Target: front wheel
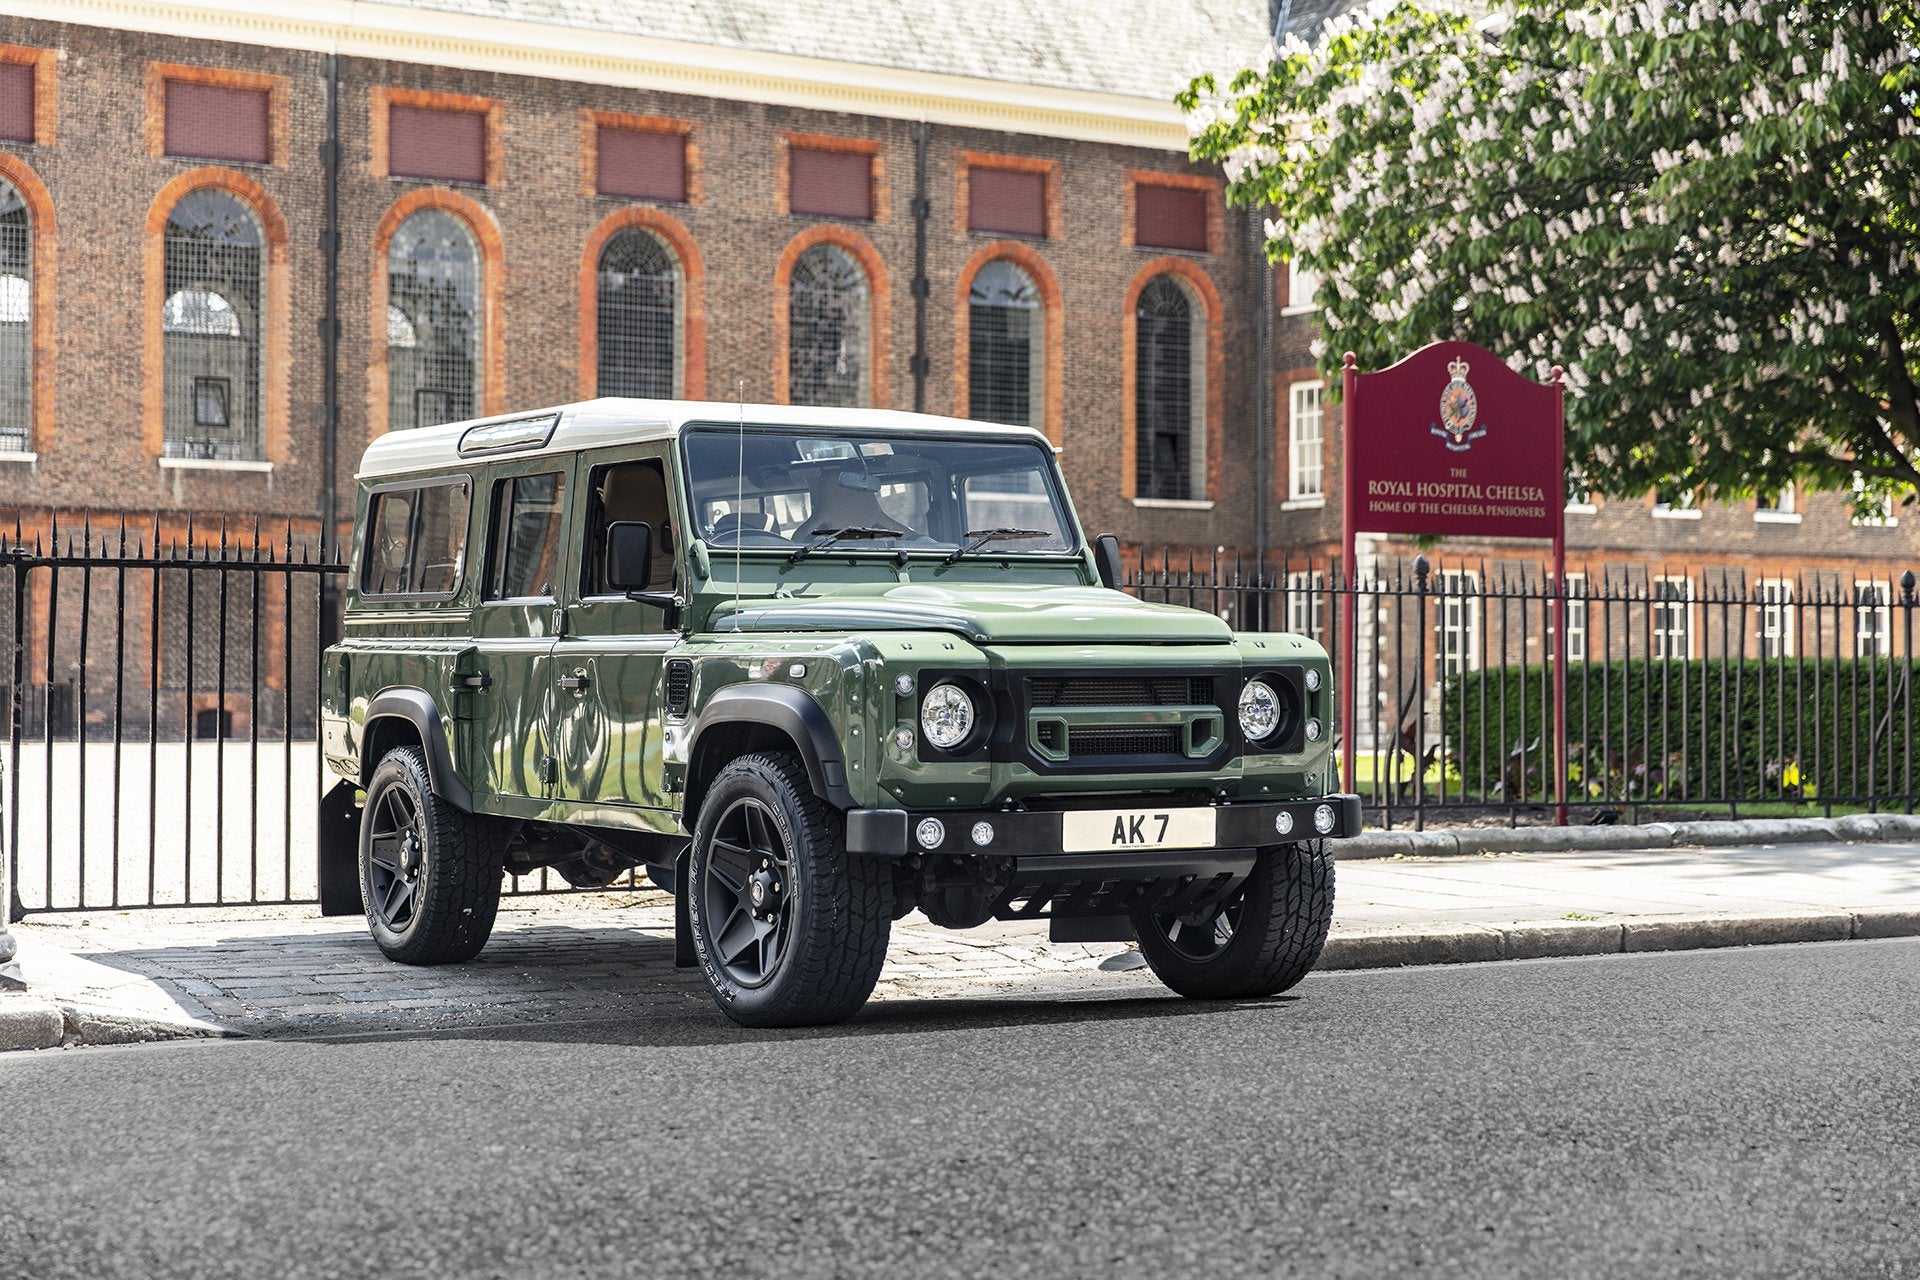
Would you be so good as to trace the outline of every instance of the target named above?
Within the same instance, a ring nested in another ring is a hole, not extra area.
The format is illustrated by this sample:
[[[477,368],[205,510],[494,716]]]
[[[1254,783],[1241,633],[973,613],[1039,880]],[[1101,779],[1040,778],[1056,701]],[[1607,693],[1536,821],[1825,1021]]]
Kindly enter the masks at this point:
[[[1139,911],[1131,918],[1143,957],[1165,985],[1185,997],[1213,999],[1253,998],[1277,994],[1297,984],[1316,964],[1328,935],[1334,902],[1334,860],[1329,841],[1315,840],[1261,849],[1244,884],[1229,900],[1200,916],[1168,916]]]
[[[698,963],[717,1004],[734,1022],[753,1027],[824,1025],[844,1020],[865,1004],[884,964],[892,917],[887,868],[847,853],[840,815],[813,793],[803,765],[793,754],[765,752],[742,757],[723,768],[704,797],[695,826],[685,896]]]

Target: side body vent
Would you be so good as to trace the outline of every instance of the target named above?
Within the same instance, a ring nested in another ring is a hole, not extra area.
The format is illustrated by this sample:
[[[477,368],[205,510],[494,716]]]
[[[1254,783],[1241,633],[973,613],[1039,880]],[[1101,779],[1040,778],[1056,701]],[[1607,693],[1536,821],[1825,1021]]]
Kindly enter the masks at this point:
[[[691,659],[680,658],[667,661],[665,673],[665,700],[667,715],[674,717],[684,717],[689,709],[693,673]]]

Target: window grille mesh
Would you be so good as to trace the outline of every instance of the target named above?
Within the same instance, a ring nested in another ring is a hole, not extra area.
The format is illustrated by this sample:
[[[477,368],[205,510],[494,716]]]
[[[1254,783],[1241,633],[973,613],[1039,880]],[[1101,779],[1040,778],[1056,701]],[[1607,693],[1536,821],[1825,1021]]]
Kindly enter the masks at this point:
[[[681,394],[681,338],[684,326],[681,265],[663,242],[645,230],[633,228],[616,233],[603,250],[598,264],[597,307],[597,392],[603,396],[675,398]]]
[[[32,300],[31,226],[26,205],[17,188],[0,178],[0,452],[24,452],[30,448],[32,417],[31,380],[32,364],[31,306]]]
[[[1170,276],[1159,276],[1143,288],[1137,305],[1136,396],[1137,451],[1136,484],[1138,497],[1186,500],[1201,495],[1194,476],[1203,460],[1195,438],[1195,423],[1204,419],[1195,407],[1202,390],[1194,362],[1203,349],[1195,335],[1196,310],[1186,291]]]
[[[163,369],[163,453],[167,457],[224,460],[257,460],[263,457],[261,423],[261,318],[265,295],[263,238],[256,216],[241,200],[223,190],[201,189],[183,196],[169,216],[164,238]],[[215,394],[207,388],[224,384],[223,413],[207,412]]]
[[[389,252],[388,359],[390,429],[420,427],[469,418],[475,414],[482,371],[478,301],[481,283],[478,249],[466,223],[443,210],[425,209],[408,216],[396,231]]]
[[[861,267],[847,251],[835,245],[821,244],[806,250],[795,263],[791,278],[789,304],[789,344],[790,402],[799,406],[866,407],[870,402],[868,358],[870,315],[870,285]]]
[[[969,413],[973,419],[1042,428],[1038,379],[1044,369],[1043,320],[1039,292],[1031,276],[1016,264],[1003,259],[989,262],[974,276],[969,297]]]

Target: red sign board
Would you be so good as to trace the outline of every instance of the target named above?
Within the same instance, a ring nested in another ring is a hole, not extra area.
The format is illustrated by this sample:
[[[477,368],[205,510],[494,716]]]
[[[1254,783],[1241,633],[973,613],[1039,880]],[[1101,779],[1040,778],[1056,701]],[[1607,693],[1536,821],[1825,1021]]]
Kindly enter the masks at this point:
[[[1351,531],[1408,534],[1559,538],[1565,503],[1561,385],[1534,382],[1511,370],[1498,356],[1476,345],[1450,341],[1431,344],[1384,371],[1364,375],[1347,364],[1343,407],[1346,483],[1346,526]]]

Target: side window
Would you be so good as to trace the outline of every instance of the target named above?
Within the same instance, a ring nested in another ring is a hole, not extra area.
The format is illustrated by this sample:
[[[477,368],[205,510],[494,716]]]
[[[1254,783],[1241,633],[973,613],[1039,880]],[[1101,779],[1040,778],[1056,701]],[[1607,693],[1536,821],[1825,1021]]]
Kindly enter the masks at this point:
[[[565,477],[561,472],[504,479],[495,484],[492,529],[492,557],[489,567],[486,596],[489,600],[553,597],[558,575],[559,545],[564,522]]]
[[[369,596],[452,596],[459,588],[468,514],[468,485],[463,481],[383,491],[372,495],[366,526],[367,533],[362,556],[360,592]]]
[[[615,522],[634,521],[647,523],[653,530],[653,561],[648,590],[670,590],[673,585],[675,540],[664,465],[658,459],[644,459],[596,467],[591,474],[587,545],[582,550],[581,596],[617,594],[606,580],[605,555],[608,528]]]

